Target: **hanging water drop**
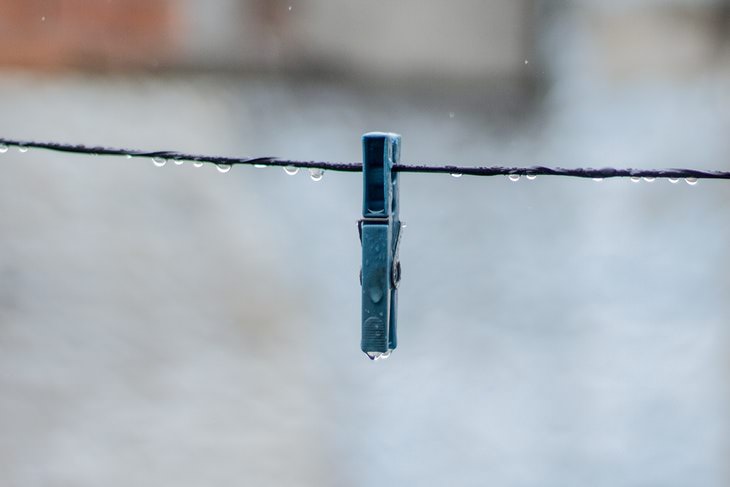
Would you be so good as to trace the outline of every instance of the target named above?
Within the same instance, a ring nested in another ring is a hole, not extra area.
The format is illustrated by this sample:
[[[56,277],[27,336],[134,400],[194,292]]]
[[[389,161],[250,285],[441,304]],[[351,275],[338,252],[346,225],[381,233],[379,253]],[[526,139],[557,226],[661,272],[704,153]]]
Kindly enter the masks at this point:
[[[230,164],[217,164],[216,166],[218,171],[221,173],[226,173],[230,171],[232,167]]]
[[[299,171],[299,168],[294,166],[285,166],[283,169],[286,174],[292,176],[296,175]]]
[[[651,182],[655,181],[655,177],[644,177],[643,180],[647,182]]]
[[[196,161],[192,163],[195,168],[199,168],[203,166],[203,163],[199,161]]]
[[[6,153],[8,150],[8,146],[4,144],[0,144],[0,153]]]
[[[680,179],[678,178],[670,178],[672,177],[668,178],[668,181],[673,184],[677,184],[678,183]]]
[[[518,174],[510,174],[509,176],[508,174],[508,179],[513,182],[515,182],[519,181],[520,177],[520,175]]]
[[[268,167],[264,164],[254,164],[254,167],[257,168],[262,169],[260,168],[265,168]]]
[[[451,173],[451,176],[455,178],[459,178],[462,177],[462,173]]]
[[[390,356],[392,350],[388,350],[387,352],[375,352],[377,351],[366,352],[366,354],[370,360],[377,361],[377,360],[386,359]]]
[[[597,177],[596,178],[592,178],[593,181],[598,182],[602,182],[604,179],[605,178]]]
[[[28,152],[29,148],[24,146],[18,146],[18,150],[20,153],[24,153]]]
[[[323,178],[324,172],[324,170],[317,168],[311,168],[313,169],[309,169],[310,174],[310,178],[314,181],[319,181]]]
[[[157,167],[162,167],[166,165],[166,159],[159,157],[154,157],[152,160],[153,164]]]
[[[537,175],[532,173],[528,173],[526,176],[527,179],[533,181],[531,180],[535,180],[537,177]]]
[[[637,183],[641,181],[641,178],[636,176],[633,176],[630,178],[631,182]]]
[[[184,160],[180,159],[173,159],[174,164],[179,166],[184,164]]]
[[[690,185],[696,185],[698,182],[698,178],[692,177],[687,177],[689,178],[685,178],[685,182]]]
[[[125,157],[127,159],[132,159],[132,155],[130,154],[126,154]]]

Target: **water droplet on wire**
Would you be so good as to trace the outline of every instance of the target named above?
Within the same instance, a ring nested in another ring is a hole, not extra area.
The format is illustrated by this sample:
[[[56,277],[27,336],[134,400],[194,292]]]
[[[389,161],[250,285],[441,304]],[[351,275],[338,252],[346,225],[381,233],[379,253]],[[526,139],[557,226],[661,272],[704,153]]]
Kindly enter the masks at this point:
[[[692,177],[687,177],[689,178],[685,178],[685,182],[690,185],[696,185],[698,182],[698,178]]]
[[[230,164],[217,164],[216,166],[218,171],[221,173],[226,173],[230,171],[232,167]]]
[[[203,166],[203,163],[199,161],[195,161],[194,160],[193,165],[195,168],[199,168]]]
[[[24,153],[28,152],[29,148],[24,146],[18,146],[18,150],[20,153]]]
[[[292,176],[296,175],[299,171],[299,168],[294,166],[285,166],[283,169],[286,174]]]
[[[670,178],[672,177],[668,178],[668,181],[673,184],[677,184],[678,183],[680,179],[678,178]]]
[[[313,181],[319,181],[322,179],[324,174],[324,170],[317,168],[311,168],[313,169],[309,169],[310,177]]]
[[[597,178],[592,178],[592,180],[596,182],[600,182],[604,181],[604,178],[596,177]]]
[[[508,174],[508,179],[513,182],[516,182],[520,180],[520,175],[518,174],[510,174],[509,176]]]
[[[632,176],[630,179],[632,183],[637,183],[641,181],[641,178],[636,176]]]
[[[180,159],[173,159],[174,164],[179,166],[184,164],[184,160]]]
[[[132,159],[132,155],[130,154],[126,154],[125,157],[127,159]]]
[[[644,177],[643,180],[647,182],[653,182],[655,181],[655,177]]]
[[[268,166],[264,164],[254,164],[254,167],[256,168],[263,169],[261,168],[265,168]]]
[[[166,159],[159,157],[154,157],[152,160],[153,164],[157,167],[162,167],[166,165]]]
[[[462,177],[463,174],[461,173],[451,173],[451,176],[455,178],[459,178]]]
[[[8,150],[8,146],[4,144],[0,144],[0,153],[6,153]]]
[[[528,173],[526,176],[527,179],[533,181],[531,180],[535,180],[537,177],[537,175],[536,174]]]

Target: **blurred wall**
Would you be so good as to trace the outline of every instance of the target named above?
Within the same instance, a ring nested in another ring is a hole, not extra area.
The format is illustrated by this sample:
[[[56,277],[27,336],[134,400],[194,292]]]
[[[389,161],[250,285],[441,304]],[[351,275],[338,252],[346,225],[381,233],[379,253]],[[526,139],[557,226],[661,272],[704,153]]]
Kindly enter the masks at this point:
[[[489,2],[470,0],[423,2],[408,0],[393,3],[380,0],[370,2],[313,0],[119,0],[110,2],[75,0],[0,0],[0,65],[44,67],[79,67],[89,69],[114,69],[164,67],[229,70],[289,70],[313,72],[348,72],[356,76],[366,75],[380,77],[424,76],[449,79],[498,77],[513,78],[523,74],[525,60],[531,51],[532,16],[529,0],[501,0]]]

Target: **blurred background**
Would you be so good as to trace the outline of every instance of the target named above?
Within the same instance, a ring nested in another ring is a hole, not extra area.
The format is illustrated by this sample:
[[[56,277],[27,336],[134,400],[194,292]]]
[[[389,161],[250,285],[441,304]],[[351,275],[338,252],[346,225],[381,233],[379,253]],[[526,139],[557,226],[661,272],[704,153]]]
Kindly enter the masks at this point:
[[[408,224],[401,247],[400,346],[388,361],[370,362],[359,350],[360,304],[358,220],[362,185],[357,174],[327,173],[316,183],[302,170],[292,178],[279,169],[235,168],[230,172],[136,159],[77,156],[12,149],[0,155],[0,485],[7,486],[365,486],[374,484],[434,486],[729,486],[728,435],[730,185],[704,179],[698,185],[540,177],[535,181],[405,174],[401,178],[401,216]],[[303,160],[360,162],[360,134],[375,130],[402,133],[404,163],[653,167],[730,169],[730,1],[722,0],[537,1],[173,0],[0,0],[0,133],[1,137],[237,156],[275,156]]]

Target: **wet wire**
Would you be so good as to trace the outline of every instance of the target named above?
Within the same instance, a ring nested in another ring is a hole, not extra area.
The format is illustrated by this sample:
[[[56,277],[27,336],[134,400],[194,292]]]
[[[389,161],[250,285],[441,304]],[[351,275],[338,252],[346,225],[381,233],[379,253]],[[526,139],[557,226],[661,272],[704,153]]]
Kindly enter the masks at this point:
[[[642,169],[605,167],[601,168],[570,168],[552,167],[539,165],[522,167],[498,166],[473,166],[405,164],[396,164],[392,170],[403,173],[449,174],[455,176],[467,175],[472,176],[525,176],[529,178],[539,176],[557,176],[599,179],[628,177],[633,178],[660,178],[696,180],[701,179],[730,179],[730,171],[716,171],[689,169]],[[174,151],[148,151],[47,142],[25,141],[0,138],[0,151],[4,152],[10,147],[42,149],[66,153],[107,156],[125,156],[131,158],[151,158],[160,160],[185,161],[214,164],[220,166],[231,166],[238,165],[312,169],[343,172],[362,172],[362,163],[325,162],[288,160],[275,157],[260,157],[244,158],[190,154]]]

